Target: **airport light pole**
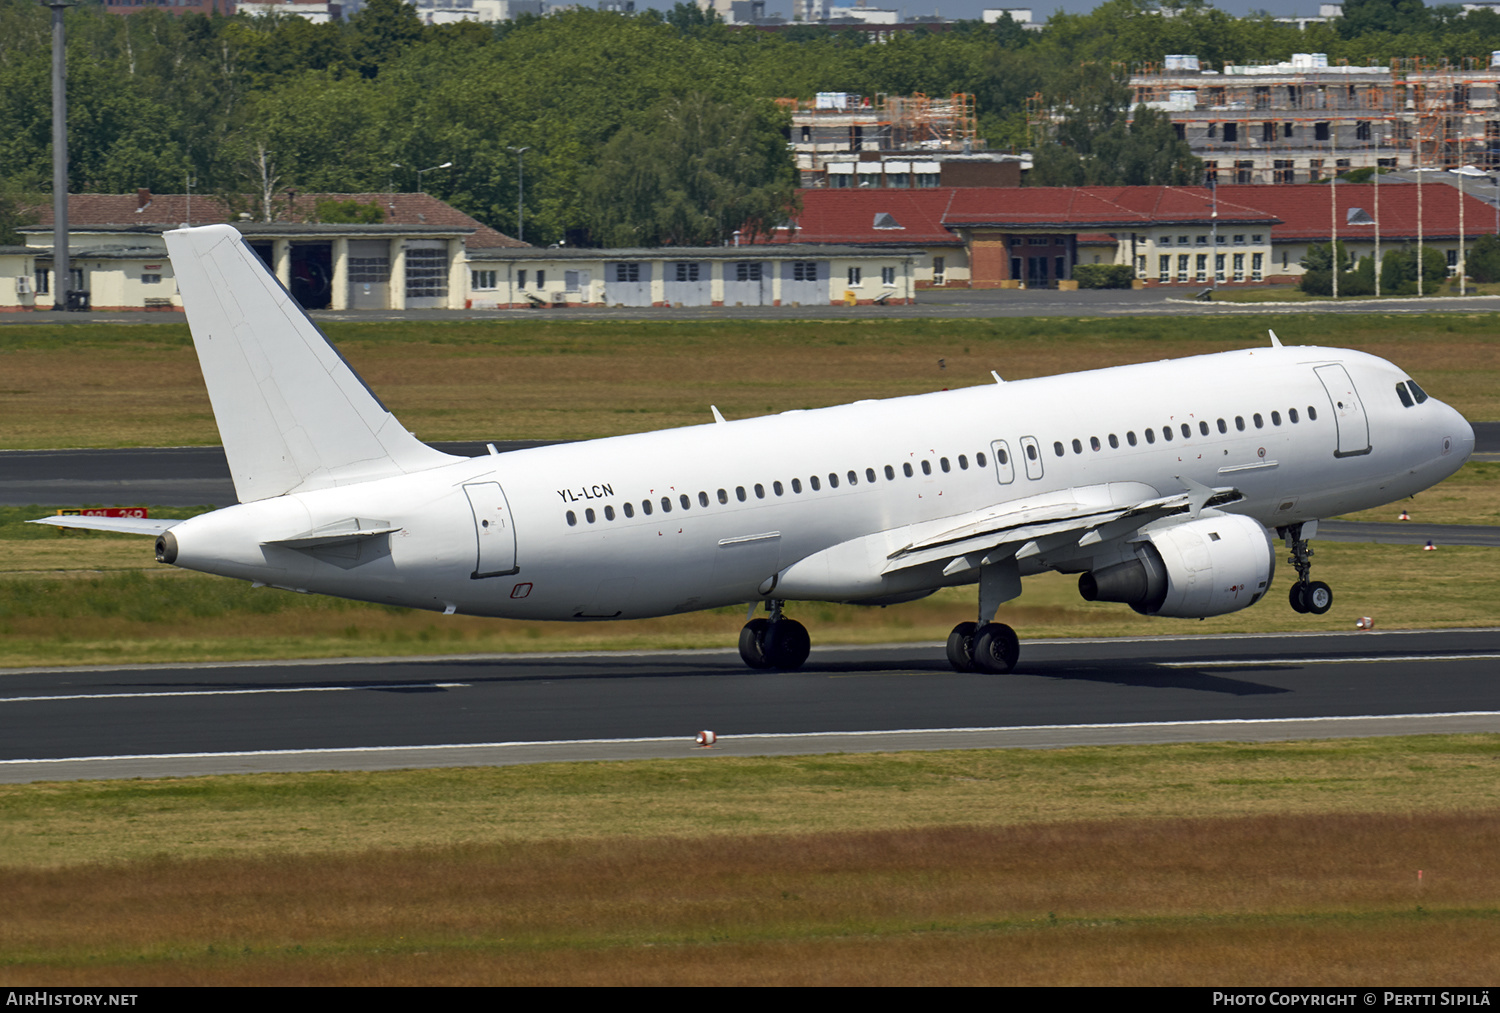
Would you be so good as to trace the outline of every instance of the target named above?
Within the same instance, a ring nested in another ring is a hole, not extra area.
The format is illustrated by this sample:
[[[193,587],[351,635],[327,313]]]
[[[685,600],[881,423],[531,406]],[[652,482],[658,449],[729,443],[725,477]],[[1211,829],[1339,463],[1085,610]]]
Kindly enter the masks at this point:
[[[507,146],[507,150],[517,155],[518,165],[518,228],[517,239],[524,242],[524,187],[523,156],[526,151],[531,150],[529,146],[518,147],[512,146]]]
[[[72,4],[71,0],[43,0],[52,9],[52,112],[54,225],[53,230],[53,311],[67,310],[71,284],[71,270],[69,252],[67,119],[65,58],[66,50],[64,10]]]
[[[417,169],[417,192],[423,192],[423,175],[428,172],[450,168],[455,164],[449,161],[442,164],[422,169]]]

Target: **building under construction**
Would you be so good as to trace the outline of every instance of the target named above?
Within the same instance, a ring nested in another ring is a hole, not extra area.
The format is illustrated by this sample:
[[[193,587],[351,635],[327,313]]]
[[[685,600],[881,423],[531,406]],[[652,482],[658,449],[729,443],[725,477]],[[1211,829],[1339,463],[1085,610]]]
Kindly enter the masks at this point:
[[[1194,56],[1167,56],[1162,63],[1130,68],[1135,102],[1168,113],[1178,133],[1205,163],[1207,178],[1222,183],[1310,183],[1347,170],[1378,165],[1390,168],[1455,168],[1470,164],[1489,171],[1500,167],[1500,52],[1488,58],[1450,62],[1412,58],[1392,61],[1391,66],[1330,65],[1324,54],[1294,54],[1291,61],[1274,64],[1226,65],[1215,70]],[[1032,110],[1033,127],[1043,127],[1065,112],[1036,105]]]
[[[1021,156],[987,152],[977,133],[974,95],[961,92],[941,99],[921,94],[903,96],[824,92],[809,100],[787,98],[776,101],[791,114],[791,145],[795,153],[802,188],[1020,185]]]

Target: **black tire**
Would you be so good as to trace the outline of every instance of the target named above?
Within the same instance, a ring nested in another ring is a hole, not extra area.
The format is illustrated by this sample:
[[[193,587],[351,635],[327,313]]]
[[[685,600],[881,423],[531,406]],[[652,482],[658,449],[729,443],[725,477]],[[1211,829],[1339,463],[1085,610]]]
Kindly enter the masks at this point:
[[[750,621],[742,629],[739,641],[739,652],[746,665],[754,669],[766,669],[772,667],[765,654],[766,633],[771,624],[769,619],[758,618]]]
[[[975,670],[974,653],[974,639],[978,624],[974,622],[964,622],[954,627],[947,640],[947,657],[952,667],[958,672],[971,672]]]
[[[763,654],[769,667],[789,671],[800,669],[810,655],[810,637],[805,627],[799,622],[787,618],[770,622],[763,641]]]
[[[1306,590],[1305,602],[1308,612],[1317,615],[1325,614],[1330,610],[1333,600],[1331,588],[1326,583],[1315,581],[1308,584]]]
[[[1303,614],[1308,612],[1306,601],[1306,588],[1300,581],[1292,583],[1289,593],[1289,604],[1293,611]]]
[[[974,640],[974,665],[976,670],[994,674],[1003,674],[1012,672],[1019,657],[1019,643],[1015,631],[1005,624],[990,623],[979,627]]]

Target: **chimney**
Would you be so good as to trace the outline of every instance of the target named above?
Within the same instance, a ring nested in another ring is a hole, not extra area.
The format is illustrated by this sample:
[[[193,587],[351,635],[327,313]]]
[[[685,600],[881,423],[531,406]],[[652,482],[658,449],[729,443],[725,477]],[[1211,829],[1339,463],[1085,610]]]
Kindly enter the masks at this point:
[[[137,188],[137,211],[143,211],[152,201],[152,196],[149,188]]]

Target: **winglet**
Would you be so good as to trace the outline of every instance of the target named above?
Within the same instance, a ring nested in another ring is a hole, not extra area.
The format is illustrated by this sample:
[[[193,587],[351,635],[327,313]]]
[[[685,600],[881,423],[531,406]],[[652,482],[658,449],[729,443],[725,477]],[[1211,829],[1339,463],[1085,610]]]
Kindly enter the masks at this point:
[[[243,502],[426,470],[458,459],[420,443],[381,403],[231,226],[214,225],[165,232],[167,245],[238,498]]]
[[[1271,341],[1272,347],[1277,348],[1283,347],[1282,343],[1276,334],[1274,330],[1268,330]]]

